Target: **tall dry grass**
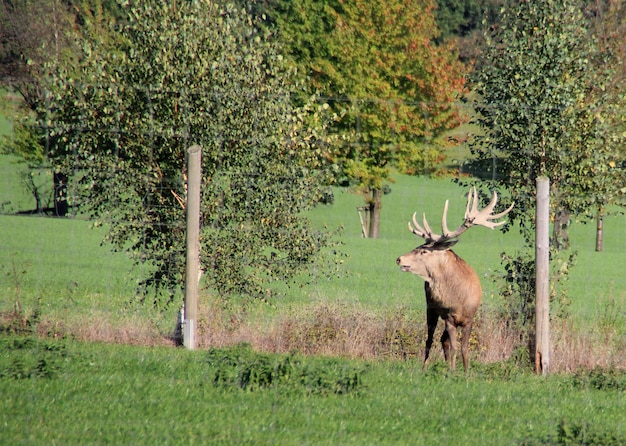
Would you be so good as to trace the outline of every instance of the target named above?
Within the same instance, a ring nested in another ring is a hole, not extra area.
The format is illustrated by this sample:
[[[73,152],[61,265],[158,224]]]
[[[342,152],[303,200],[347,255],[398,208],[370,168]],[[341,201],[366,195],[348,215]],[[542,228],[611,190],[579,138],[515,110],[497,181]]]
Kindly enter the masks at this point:
[[[158,345],[175,345],[175,341],[172,336],[162,334],[156,325],[144,319],[133,316],[119,319],[114,322],[104,314],[95,314],[85,317],[70,319],[61,319],[39,314],[37,311],[30,311],[16,308],[13,310],[0,312],[0,333],[22,336],[32,335],[43,338],[67,338],[81,341],[153,346]]]
[[[422,360],[427,331],[425,319],[417,313],[413,315],[405,308],[399,308],[384,314],[372,311],[357,304],[349,305],[323,303],[288,311],[269,323],[256,323],[231,317],[221,309],[208,305],[202,308],[200,328],[198,337],[201,348],[220,347],[246,341],[260,351],[283,353],[296,350],[304,354],[336,356],[367,359]],[[551,326],[551,370],[555,372],[566,372],[599,366],[626,369],[626,331],[620,324],[610,330],[605,327],[578,327],[567,321],[554,321]],[[482,310],[477,316],[470,342],[471,360],[490,363],[508,360],[519,349],[533,350],[514,325],[501,319],[496,311]],[[431,352],[432,359],[444,360],[441,349]],[[435,337],[436,342],[441,335],[444,325],[440,321]]]

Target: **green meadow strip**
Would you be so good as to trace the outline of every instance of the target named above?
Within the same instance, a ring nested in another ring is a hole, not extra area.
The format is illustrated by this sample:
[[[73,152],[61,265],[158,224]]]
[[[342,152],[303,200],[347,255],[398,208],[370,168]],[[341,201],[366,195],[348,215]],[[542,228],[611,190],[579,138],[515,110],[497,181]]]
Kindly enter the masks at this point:
[[[1,417],[0,444],[171,444],[175,442],[207,444],[407,444],[424,445],[446,442],[472,445],[499,444],[622,444],[626,440],[624,372],[612,371],[611,386],[597,384],[597,376],[586,372],[573,376],[538,377],[524,372],[505,373],[506,365],[476,368],[471,374],[449,373],[442,363],[423,373],[416,362],[371,362],[253,353],[246,345],[208,352],[158,347],[154,348],[75,343],[70,341],[31,341],[0,338],[3,347],[0,368]],[[269,376],[265,372],[289,358],[294,361],[289,370],[294,376],[244,387],[237,378],[242,370],[256,369],[257,376]],[[357,374],[358,378],[350,391],[327,391],[337,387],[329,384]],[[31,372],[19,375],[1,372],[15,366],[16,357],[32,365]],[[47,373],[34,372],[43,361],[50,366]],[[216,375],[235,377],[216,380]]]

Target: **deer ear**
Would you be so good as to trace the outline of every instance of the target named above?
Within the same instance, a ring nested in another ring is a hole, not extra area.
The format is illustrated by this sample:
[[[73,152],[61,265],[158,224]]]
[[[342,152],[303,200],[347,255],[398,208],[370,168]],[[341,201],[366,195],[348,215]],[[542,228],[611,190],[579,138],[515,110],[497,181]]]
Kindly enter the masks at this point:
[[[440,242],[436,242],[432,248],[435,250],[445,250],[449,249],[453,246],[458,242],[458,239],[451,239]]]

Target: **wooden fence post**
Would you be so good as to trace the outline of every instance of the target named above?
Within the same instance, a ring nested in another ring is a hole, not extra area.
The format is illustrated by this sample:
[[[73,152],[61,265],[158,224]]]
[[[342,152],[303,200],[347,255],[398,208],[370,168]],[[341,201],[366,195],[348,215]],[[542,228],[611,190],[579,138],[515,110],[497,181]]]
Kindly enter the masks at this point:
[[[368,238],[369,216],[369,206],[363,206],[361,207],[357,207],[357,211],[360,219],[362,238]]]
[[[550,183],[548,177],[539,177],[536,181],[536,245],[536,259],[535,263],[536,273],[536,341],[535,345],[536,355],[535,370],[537,374],[547,375],[549,371],[550,357],[549,308],[549,234],[550,216],[549,209]]]
[[[196,344],[196,328],[198,301],[199,256],[200,206],[201,170],[201,146],[194,145],[188,149],[188,183],[186,208],[187,212],[186,267],[184,312],[183,331],[183,343],[186,348],[193,350]]]

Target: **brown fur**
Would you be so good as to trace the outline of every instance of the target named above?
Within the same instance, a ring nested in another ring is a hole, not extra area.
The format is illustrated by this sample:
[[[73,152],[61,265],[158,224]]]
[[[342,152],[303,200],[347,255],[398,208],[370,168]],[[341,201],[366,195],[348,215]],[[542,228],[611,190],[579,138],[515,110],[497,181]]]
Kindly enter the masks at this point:
[[[411,272],[425,279],[425,289],[427,308],[428,337],[426,343],[424,363],[424,369],[426,369],[434,333],[439,317],[445,322],[445,328],[441,340],[445,358],[450,364],[450,369],[455,370],[457,345],[457,328],[461,326],[462,330],[461,350],[465,371],[468,367],[468,358],[469,342],[474,316],[481,302],[482,291],[479,279],[474,270],[462,259],[453,252],[449,246],[429,246],[425,244],[398,258],[396,263],[406,272]]]

